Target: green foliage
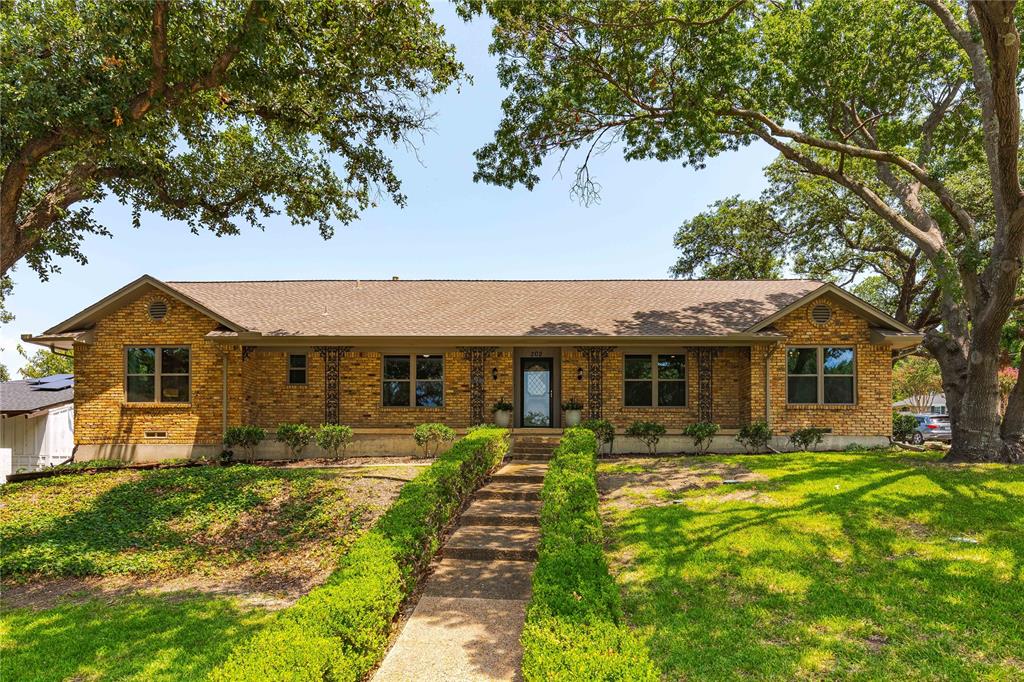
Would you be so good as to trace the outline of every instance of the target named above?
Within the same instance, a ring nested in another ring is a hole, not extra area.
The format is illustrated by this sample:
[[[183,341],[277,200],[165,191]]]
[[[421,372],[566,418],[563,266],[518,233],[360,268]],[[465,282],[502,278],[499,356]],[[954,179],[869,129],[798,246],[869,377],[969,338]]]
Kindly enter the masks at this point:
[[[335,424],[323,424],[317,430],[315,436],[317,445],[326,452],[334,459],[338,459],[344,456],[347,446],[351,441],[353,437],[353,430],[350,426]]]
[[[693,439],[696,450],[700,453],[706,453],[708,449],[713,441],[715,435],[719,432],[721,427],[717,424],[708,422],[696,422],[686,426],[682,431],[682,434]]]
[[[514,407],[512,403],[508,401],[503,398],[501,398],[493,404],[491,409],[492,413],[500,411],[505,411],[509,412],[513,411]]]
[[[6,178],[0,215],[13,222],[0,247],[3,273],[22,258],[45,279],[63,256],[85,262],[80,247],[86,234],[110,235],[111,226],[99,222],[89,206],[109,194],[132,206],[137,227],[145,211],[222,235],[240,233],[239,221],[260,228],[266,217],[283,212],[293,224],[315,225],[327,239],[339,224],[349,224],[383,194],[401,205],[406,201],[388,154],[395,145],[428,128],[427,100],[461,78],[462,69],[426,1],[397,0],[383,4],[364,2],[226,2],[215,4],[28,0],[9,4],[0,15],[0,80],[4,85],[0,151],[4,168],[20,157],[28,162],[10,196]]]
[[[657,422],[637,420],[630,424],[625,431],[626,436],[639,440],[647,447],[649,454],[654,455],[657,453],[657,446],[660,439],[666,432],[665,426]]]
[[[691,279],[779,279],[782,275],[786,231],[776,218],[772,206],[766,202],[747,200],[734,196],[714,203],[709,211],[701,213],[682,224],[675,236],[675,247],[682,253],[671,269],[673,276]]]
[[[305,424],[297,423],[284,423],[279,425],[276,431],[276,439],[287,447],[290,455],[294,458],[299,458],[304,450],[314,439],[316,432],[313,428]]]
[[[915,417],[911,414],[902,413],[894,411],[892,415],[892,436],[894,440],[901,442],[909,442],[916,430],[918,425]]]
[[[60,354],[44,349],[38,349],[30,356],[22,345],[18,343],[16,350],[25,363],[19,371],[23,378],[39,378],[59,374],[74,374],[74,367],[72,353],[67,351]]]
[[[572,397],[562,403],[561,406],[562,410],[567,411],[578,411],[583,409],[583,405],[576,397]]]
[[[609,420],[601,419],[589,419],[581,422],[580,427],[592,431],[595,435],[600,445],[609,444],[609,454],[612,450],[615,437],[615,428]]]
[[[10,381],[11,377],[8,369],[4,363],[0,363],[0,382]]]
[[[824,436],[829,429],[812,427],[808,427],[796,430],[789,436],[789,442],[797,451],[813,451],[822,441]]]
[[[403,600],[414,591],[419,574],[437,552],[443,531],[465,501],[504,456],[508,447],[507,430],[493,428],[477,430],[457,443],[405,486],[394,504],[369,531],[352,544],[325,585],[310,592],[291,608],[281,613],[275,625],[238,647],[231,657],[210,677],[213,682],[255,681],[269,679],[355,681],[361,679],[384,655],[393,621]]]
[[[455,431],[446,425],[439,423],[424,423],[415,427],[413,436],[417,445],[423,448],[424,457],[429,457],[436,455],[442,445],[455,439],[456,435]]]
[[[892,396],[894,401],[901,401],[907,399],[914,399],[913,409],[920,411],[926,411],[931,405],[932,398],[943,391],[940,368],[937,362],[931,357],[918,356],[908,356],[897,361],[894,365],[892,371]]]
[[[735,439],[743,445],[747,452],[756,453],[765,451],[772,438],[773,434],[768,424],[765,420],[758,420],[742,425]]]
[[[228,427],[225,433],[223,441],[224,447],[230,450],[237,447],[243,450],[246,460],[252,462],[255,458],[255,449],[266,437],[266,432],[260,427],[253,425],[241,425]]]
[[[522,671],[526,681],[580,680],[655,681],[659,679],[642,639],[632,631],[622,618],[618,589],[610,575],[603,551],[603,534],[595,478],[597,439],[588,429],[566,429],[551,462],[542,490],[541,533],[538,562],[533,577],[533,590],[522,638],[524,652]]]

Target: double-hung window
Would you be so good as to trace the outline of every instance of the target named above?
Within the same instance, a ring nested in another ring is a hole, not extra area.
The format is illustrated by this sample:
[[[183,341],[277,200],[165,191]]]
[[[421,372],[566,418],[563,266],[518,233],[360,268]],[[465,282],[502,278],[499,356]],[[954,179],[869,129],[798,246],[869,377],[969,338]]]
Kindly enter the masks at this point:
[[[308,358],[307,354],[288,354],[288,385],[303,385],[307,384]]]
[[[382,388],[382,405],[387,406],[416,407],[442,407],[444,398],[444,359],[442,354],[422,354],[420,355],[385,355],[383,359]]]
[[[681,407],[686,405],[686,373],[685,354],[629,354],[624,356],[624,405],[631,407]]]
[[[142,402],[187,403],[190,399],[190,348],[186,346],[150,346],[146,347],[126,347],[125,386],[127,402]]]
[[[855,353],[853,347],[829,347],[792,347],[787,350],[787,401],[792,404],[853,404],[855,400]]]

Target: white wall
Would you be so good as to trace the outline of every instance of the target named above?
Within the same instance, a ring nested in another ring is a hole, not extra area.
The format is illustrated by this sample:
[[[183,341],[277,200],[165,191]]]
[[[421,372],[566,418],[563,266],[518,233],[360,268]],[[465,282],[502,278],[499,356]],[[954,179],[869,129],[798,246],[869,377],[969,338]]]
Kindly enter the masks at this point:
[[[59,464],[70,459],[74,448],[73,427],[73,404],[57,407],[37,416],[27,417],[23,415],[0,418],[0,448],[11,450],[11,472],[34,471]]]

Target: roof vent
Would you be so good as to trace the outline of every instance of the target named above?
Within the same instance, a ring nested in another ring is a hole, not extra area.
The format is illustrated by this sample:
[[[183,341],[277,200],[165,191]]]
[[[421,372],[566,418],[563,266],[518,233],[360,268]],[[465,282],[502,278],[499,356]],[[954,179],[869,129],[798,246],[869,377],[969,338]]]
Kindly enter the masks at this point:
[[[813,322],[819,325],[823,325],[829,322],[832,316],[832,311],[830,307],[824,304],[820,304],[813,307],[810,315]]]
[[[399,281],[399,276],[395,275],[391,277],[392,281]]]
[[[166,316],[168,308],[166,301],[160,300],[156,300],[151,303],[148,310],[148,313],[151,319],[155,321],[160,321]]]

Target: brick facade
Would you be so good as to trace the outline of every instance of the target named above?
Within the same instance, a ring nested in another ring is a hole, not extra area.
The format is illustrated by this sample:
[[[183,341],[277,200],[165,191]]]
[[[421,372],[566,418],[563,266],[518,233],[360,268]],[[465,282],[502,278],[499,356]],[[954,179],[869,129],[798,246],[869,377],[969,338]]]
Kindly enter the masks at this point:
[[[228,424],[254,423],[272,430],[281,422],[323,423],[325,412],[325,359],[312,348],[243,351],[240,346],[216,344],[205,338],[219,323],[174,299],[152,291],[118,309],[96,324],[93,342],[75,344],[75,431],[77,444],[153,443],[215,445],[222,439],[224,365],[227,361]],[[774,331],[786,336],[788,345],[850,345],[856,349],[855,405],[787,405],[785,343],[770,351],[768,344],[715,348],[712,358],[712,405],[714,421],[727,430],[765,416],[765,356],[770,352],[770,416],[777,435],[807,426],[824,427],[841,436],[886,436],[890,431],[891,349],[871,343],[868,323],[834,299],[832,320],[821,326],[809,319],[810,304],[773,323]],[[656,420],[675,431],[699,419],[697,348],[657,348],[632,351],[620,346],[608,354],[603,363],[603,416],[621,430],[634,420]],[[445,356],[444,408],[384,407],[381,400],[381,351],[356,348],[346,353],[340,361],[340,421],[353,427],[371,429],[405,429],[426,421],[439,421],[460,429],[471,425],[469,361],[455,348],[433,350]],[[125,345],[188,345],[191,349],[191,402],[187,404],[129,404],[124,397]],[[687,357],[687,406],[671,408],[623,406],[623,355],[648,352],[683,352]],[[485,419],[489,420],[491,405],[500,398],[515,401],[515,356],[513,348],[501,348],[486,359],[484,373]],[[555,352],[560,368],[559,399],[576,398],[588,406],[589,374],[585,357],[572,345]],[[288,385],[287,358],[289,352],[306,352],[308,359],[306,385]],[[160,322],[149,319],[149,304],[156,299],[168,302],[167,314]]]

